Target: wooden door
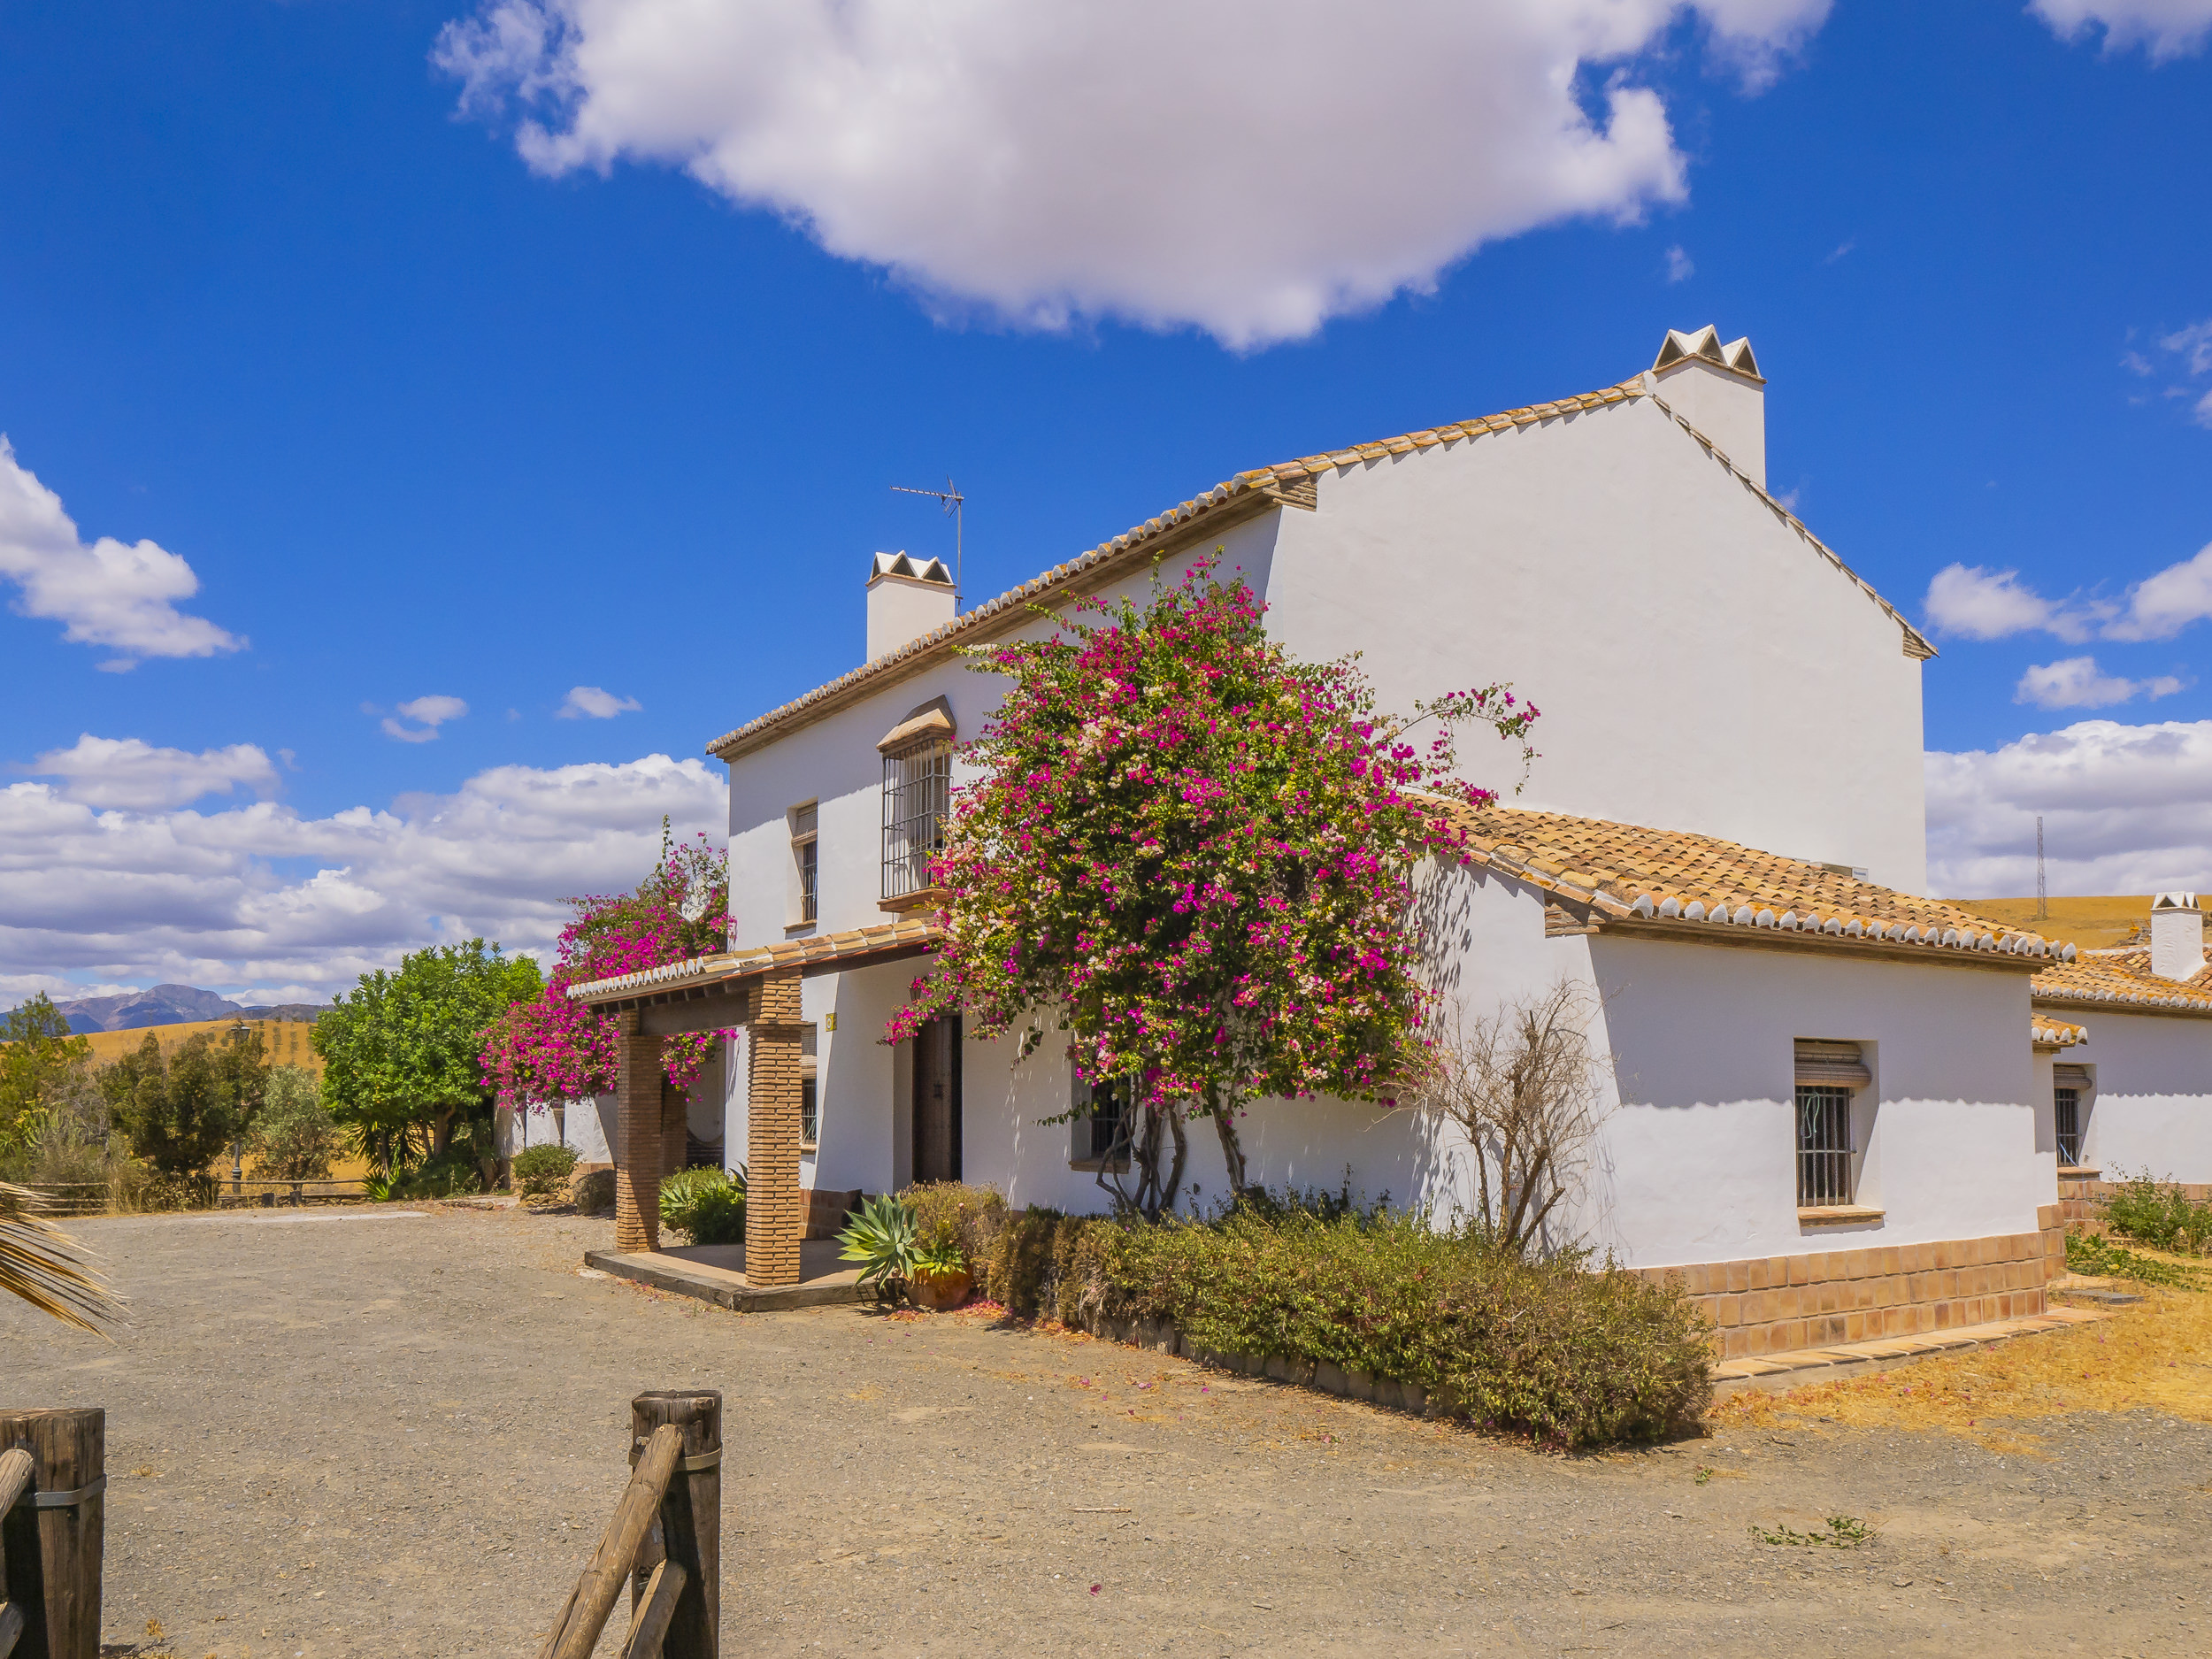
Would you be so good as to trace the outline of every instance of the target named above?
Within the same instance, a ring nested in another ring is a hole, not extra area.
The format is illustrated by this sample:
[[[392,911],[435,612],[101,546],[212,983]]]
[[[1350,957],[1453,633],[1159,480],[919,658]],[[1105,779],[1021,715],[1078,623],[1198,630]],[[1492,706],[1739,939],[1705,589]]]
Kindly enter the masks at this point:
[[[929,1021],[918,1032],[914,1041],[912,1121],[913,1178],[916,1182],[959,1180],[962,1170],[961,1051],[959,1018],[955,1015]]]

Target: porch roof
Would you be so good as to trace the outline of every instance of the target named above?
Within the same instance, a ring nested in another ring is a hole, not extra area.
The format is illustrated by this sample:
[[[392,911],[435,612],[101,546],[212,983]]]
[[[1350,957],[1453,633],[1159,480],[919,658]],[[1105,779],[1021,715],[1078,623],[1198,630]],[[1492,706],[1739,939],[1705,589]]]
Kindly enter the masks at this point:
[[[2044,969],[2032,982],[2032,1002],[2037,1007],[2122,1007],[2139,1010],[2212,1017],[2212,963],[2188,980],[2168,979],[2150,971],[2150,952],[2143,948],[2085,952],[2068,962]]]
[[[933,919],[910,918],[851,930],[788,940],[749,949],[713,954],[567,987],[569,997],[604,1012],[657,1008],[677,1003],[707,1002],[742,989],[745,982],[773,972],[796,968],[806,978],[928,953],[937,948],[944,931]]]
[[[1630,931],[1671,938],[1897,955],[1901,949],[1932,960],[1971,961],[2031,971],[2033,960],[2070,959],[2076,949],[1994,923],[1944,901],[1908,895],[1855,878],[1845,869],[1753,849],[1711,836],[1518,809],[1453,807],[1451,814],[1468,833],[1468,860],[1548,892],[1583,913],[1578,919],[1594,931]]]

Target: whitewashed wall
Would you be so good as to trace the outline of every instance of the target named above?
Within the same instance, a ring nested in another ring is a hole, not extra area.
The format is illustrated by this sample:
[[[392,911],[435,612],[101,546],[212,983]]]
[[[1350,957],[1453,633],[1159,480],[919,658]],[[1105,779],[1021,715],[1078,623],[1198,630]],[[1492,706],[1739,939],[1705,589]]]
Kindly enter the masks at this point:
[[[503,1144],[509,1156],[526,1147],[560,1141],[576,1150],[580,1163],[611,1163],[618,1116],[613,1094],[608,1094],[565,1102],[558,1133],[549,1105],[512,1113],[507,1126],[508,1137]]]
[[[2085,1025],[2090,1041],[2060,1057],[2090,1068],[2094,1086],[2084,1129],[2085,1162],[2101,1170],[2108,1182],[2143,1172],[2188,1183],[2212,1183],[2212,1018],[2124,1014],[2101,1011],[2062,1014]]]

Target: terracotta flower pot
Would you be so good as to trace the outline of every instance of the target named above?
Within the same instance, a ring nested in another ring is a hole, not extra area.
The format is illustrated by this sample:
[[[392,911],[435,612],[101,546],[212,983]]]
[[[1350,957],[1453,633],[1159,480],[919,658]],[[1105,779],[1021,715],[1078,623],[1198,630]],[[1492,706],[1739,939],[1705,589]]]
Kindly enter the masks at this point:
[[[941,1311],[957,1308],[968,1299],[972,1287],[972,1276],[964,1270],[938,1272],[925,1269],[917,1271],[910,1286],[914,1301],[923,1308]]]

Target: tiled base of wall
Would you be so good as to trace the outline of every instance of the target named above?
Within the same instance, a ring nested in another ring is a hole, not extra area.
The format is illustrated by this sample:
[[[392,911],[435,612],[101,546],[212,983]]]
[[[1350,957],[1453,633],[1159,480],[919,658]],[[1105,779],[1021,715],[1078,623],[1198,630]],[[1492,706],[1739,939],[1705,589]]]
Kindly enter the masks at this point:
[[[1641,1271],[1654,1280],[1680,1275],[1690,1297],[1715,1323],[1717,1356],[1723,1360],[1939,1331],[2041,1314],[2046,1310],[2045,1286],[2063,1269],[2063,1226],[2055,1204],[2039,1210],[2037,1232],[1909,1246],[1866,1248]]]

